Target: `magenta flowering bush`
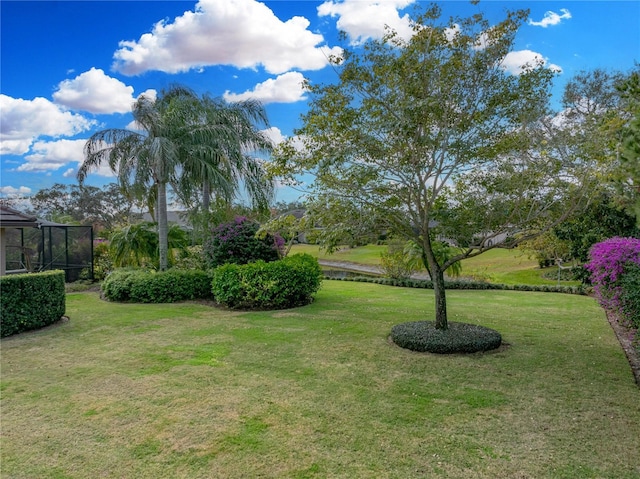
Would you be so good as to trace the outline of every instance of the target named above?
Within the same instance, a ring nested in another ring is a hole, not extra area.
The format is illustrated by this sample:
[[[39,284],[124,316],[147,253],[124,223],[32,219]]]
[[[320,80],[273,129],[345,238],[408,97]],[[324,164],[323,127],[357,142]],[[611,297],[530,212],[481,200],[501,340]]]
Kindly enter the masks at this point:
[[[584,266],[591,273],[591,279],[597,299],[604,308],[620,311],[621,306],[620,298],[622,291],[621,281],[625,273],[625,266],[630,263],[640,265],[640,239],[615,237],[593,245],[589,253],[590,261]]]
[[[281,257],[284,240],[278,235],[267,234],[264,238],[257,238],[256,234],[259,228],[259,224],[243,216],[239,216],[232,221],[218,225],[212,231],[211,238],[202,246],[206,264],[210,269],[221,265],[230,263],[235,264],[244,264],[259,260],[267,262],[277,260]]]

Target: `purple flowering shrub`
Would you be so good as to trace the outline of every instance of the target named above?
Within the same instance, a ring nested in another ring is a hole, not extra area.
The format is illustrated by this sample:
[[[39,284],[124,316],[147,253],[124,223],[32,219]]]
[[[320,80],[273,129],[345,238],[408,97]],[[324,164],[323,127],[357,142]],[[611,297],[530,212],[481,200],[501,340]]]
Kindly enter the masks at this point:
[[[625,269],[630,264],[640,265],[640,239],[615,237],[593,245],[589,253],[590,261],[584,266],[591,273],[591,279],[597,299],[604,308],[615,311],[622,311],[621,296],[623,292],[622,280],[625,274]]]
[[[236,217],[233,221],[221,224],[214,228],[210,237],[203,247],[204,256],[208,267],[213,268],[225,264],[244,264],[260,260],[268,262],[277,260],[281,257],[284,240],[278,235],[267,234],[262,240],[255,236],[260,224],[245,217]]]

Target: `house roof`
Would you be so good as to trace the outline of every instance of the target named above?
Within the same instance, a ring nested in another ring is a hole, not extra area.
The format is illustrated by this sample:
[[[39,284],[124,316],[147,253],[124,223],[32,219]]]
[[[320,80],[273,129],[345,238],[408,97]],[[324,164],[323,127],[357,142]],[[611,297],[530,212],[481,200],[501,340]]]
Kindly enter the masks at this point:
[[[38,227],[38,221],[36,217],[24,214],[19,211],[7,206],[0,205],[0,227]]]

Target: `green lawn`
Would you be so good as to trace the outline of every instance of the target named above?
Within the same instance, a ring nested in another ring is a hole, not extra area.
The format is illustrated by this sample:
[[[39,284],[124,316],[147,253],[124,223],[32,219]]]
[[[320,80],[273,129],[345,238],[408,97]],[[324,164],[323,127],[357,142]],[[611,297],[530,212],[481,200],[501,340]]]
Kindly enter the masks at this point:
[[[542,285],[546,284],[553,285],[558,284],[557,280],[549,279],[542,277],[543,272],[558,270],[554,267],[541,270],[535,260],[530,260],[521,250],[493,249],[478,256],[462,261],[462,276],[489,281],[494,283]],[[320,259],[374,265],[380,265],[380,253],[386,250],[386,246],[370,245],[354,248],[346,247],[332,254],[327,254],[314,245],[302,244],[293,246],[291,254],[302,252],[310,254]],[[579,285],[578,281],[562,281],[560,285]]]
[[[450,319],[483,324],[501,332],[508,347],[490,354],[441,356],[413,353],[388,343],[388,331],[395,323],[429,318],[434,304],[431,290],[384,287],[376,284],[326,281],[314,304],[295,310],[247,313],[226,311],[199,304],[147,305],[106,303],[95,293],[68,294],[68,322],[43,330],[1,340],[1,440],[2,478],[393,478],[593,478],[638,479],[640,473],[640,393],[613,332],[593,298],[583,296],[505,291],[448,291]]]

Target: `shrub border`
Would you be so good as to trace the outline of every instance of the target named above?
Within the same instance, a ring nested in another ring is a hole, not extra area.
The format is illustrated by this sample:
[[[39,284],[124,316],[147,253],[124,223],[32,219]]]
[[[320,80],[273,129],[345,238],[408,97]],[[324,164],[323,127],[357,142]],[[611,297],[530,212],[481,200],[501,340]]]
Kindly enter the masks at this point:
[[[498,283],[491,283],[467,281],[445,281],[445,288],[451,290],[504,290],[559,293],[581,295],[589,295],[591,288],[582,285],[576,286],[533,285],[526,285],[522,284],[510,285]],[[339,278],[333,278],[325,275],[326,280],[341,281],[364,282],[390,286],[429,289],[433,289],[433,284],[431,280],[405,279],[377,278],[362,276]]]

